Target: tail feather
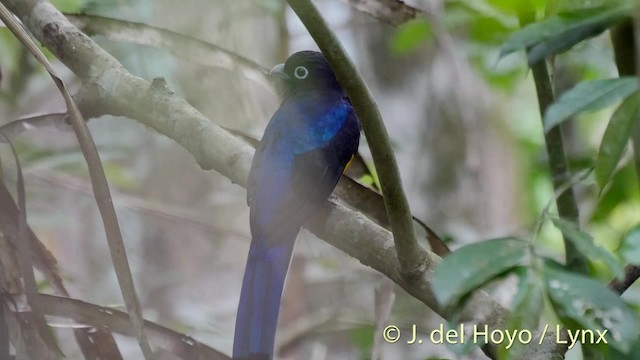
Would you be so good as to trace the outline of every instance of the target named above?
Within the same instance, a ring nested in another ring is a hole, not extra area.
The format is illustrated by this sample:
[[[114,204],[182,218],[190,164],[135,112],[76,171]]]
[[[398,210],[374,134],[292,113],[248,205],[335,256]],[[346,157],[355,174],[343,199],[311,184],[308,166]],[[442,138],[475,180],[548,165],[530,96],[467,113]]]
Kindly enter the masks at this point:
[[[256,360],[271,360],[273,356],[273,350],[277,323],[283,287],[290,260],[295,238],[287,241],[272,245],[261,239],[253,239],[251,245],[242,285],[235,330],[233,352],[233,359]]]

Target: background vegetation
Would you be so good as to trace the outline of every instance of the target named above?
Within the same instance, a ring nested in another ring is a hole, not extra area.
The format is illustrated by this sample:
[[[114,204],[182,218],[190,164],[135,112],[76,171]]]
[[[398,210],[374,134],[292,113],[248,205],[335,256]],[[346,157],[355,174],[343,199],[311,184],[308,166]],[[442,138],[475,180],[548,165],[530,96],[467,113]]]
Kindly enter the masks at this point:
[[[361,147],[362,162],[349,175],[369,190],[344,181],[337,192],[343,203],[368,216],[372,222],[335,204],[309,228],[328,244],[304,230],[299,237],[284,296],[276,348],[282,359],[569,358],[640,359],[640,289],[634,282],[640,274],[639,110],[633,3],[624,1],[476,0],[357,1],[321,0],[316,6],[371,90],[388,132],[418,237],[406,225],[394,248],[385,227],[399,234],[396,209],[388,221],[380,199],[370,191],[381,186],[388,199],[390,169],[369,152],[386,142],[370,130],[375,122],[361,114],[367,136]],[[0,360],[16,354],[33,359],[122,359],[155,358],[226,359],[231,349],[235,313],[250,237],[243,185],[251,147],[278,105],[277,94],[265,76],[267,69],[299,50],[323,48],[341,76],[356,80],[340,48],[325,48],[332,38],[325,28],[309,16],[307,1],[253,0],[217,1],[113,0],[58,0],[51,3],[101,48],[83,41],[40,0],[0,1],[29,29],[52,66],[48,73],[10,25],[0,28],[0,123],[7,140],[1,139],[0,238],[0,285],[4,301],[0,326]],[[422,339],[442,324],[455,328],[459,323],[484,324],[505,329],[531,329],[535,343],[547,324],[550,328],[608,330],[609,346],[577,346],[568,351],[551,333],[543,343],[506,350],[500,345],[406,344],[414,323]],[[66,114],[65,102],[49,74],[56,71],[81,109],[102,162],[92,162],[90,141],[79,146],[84,121]],[[382,340],[382,328],[397,325],[403,337],[393,345]],[[105,171],[117,217],[110,216],[109,195],[99,177]],[[368,102],[355,85],[349,96]],[[416,240],[423,250],[402,255]],[[128,259],[121,256],[120,230]],[[108,53],[125,67],[115,66]]]

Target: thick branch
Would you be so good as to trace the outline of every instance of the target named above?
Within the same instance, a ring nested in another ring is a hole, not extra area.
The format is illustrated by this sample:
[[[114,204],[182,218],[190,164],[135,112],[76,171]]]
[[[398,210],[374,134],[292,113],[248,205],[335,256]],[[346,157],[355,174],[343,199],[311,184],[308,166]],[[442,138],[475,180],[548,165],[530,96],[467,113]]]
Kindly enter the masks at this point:
[[[403,273],[408,278],[418,276],[430,266],[427,262],[428,258],[416,240],[410,208],[406,198],[392,146],[380,113],[371,93],[340,43],[310,0],[288,0],[289,4],[296,13],[327,58],[354,106],[362,124],[372,155],[377,173],[379,177],[386,209],[391,226]]]
[[[244,186],[253,153],[250,147],[212,122],[168,89],[163,81],[157,80],[151,84],[130,74],[120,63],[72,25],[53,7],[43,0],[2,0],[56,56],[87,84],[78,94],[84,103],[91,102],[98,109],[117,115],[123,115],[140,122],[171,138],[191,153],[203,169],[214,169],[234,182]],[[449,314],[437,304],[431,286],[433,268],[441,261],[438,256],[428,251],[422,252],[430,265],[413,281],[407,281],[403,274],[391,233],[359,213],[339,204],[328,203],[309,227],[318,236],[390,278],[412,295],[445,318]],[[455,321],[474,322],[481,326],[487,325],[492,329],[502,329],[509,313],[482,291],[476,291]],[[567,350],[555,344],[551,335],[542,345],[529,346],[525,358],[546,359],[556,359]],[[490,354],[495,354],[495,347],[489,345],[484,349]],[[54,33],[46,29],[57,29]]]

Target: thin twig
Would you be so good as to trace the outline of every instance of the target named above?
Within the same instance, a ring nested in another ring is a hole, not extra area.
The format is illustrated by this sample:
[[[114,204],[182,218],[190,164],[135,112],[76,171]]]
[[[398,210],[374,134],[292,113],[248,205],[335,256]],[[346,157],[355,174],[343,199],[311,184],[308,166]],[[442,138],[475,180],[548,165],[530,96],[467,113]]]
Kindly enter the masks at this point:
[[[130,318],[122,311],[89,303],[75,299],[43,294],[38,294],[38,300],[42,304],[43,312],[48,315],[67,318],[98,328],[108,328],[115,332],[129,336],[135,335],[131,330],[132,326]],[[206,360],[229,360],[229,357],[189,336],[159,325],[145,319],[145,326],[148,330],[150,340],[158,346],[166,349],[182,359]]]

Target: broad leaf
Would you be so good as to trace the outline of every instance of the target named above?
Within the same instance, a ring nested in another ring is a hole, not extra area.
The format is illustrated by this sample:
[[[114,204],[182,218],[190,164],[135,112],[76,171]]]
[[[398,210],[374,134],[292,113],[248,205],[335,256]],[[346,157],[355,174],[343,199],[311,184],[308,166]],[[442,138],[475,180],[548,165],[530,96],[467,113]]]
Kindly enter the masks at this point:
[[[635,164],[632,162],[627,162],[617,169],[609,181],[609,184],[597,199],[597,203],[592,216],[588,221],[595,222],[599,222],[606,221],[615,209],[622,203],[627,202],[631,203],[640,202],[640,190],[638,187]]]
[[[605,338],[610,346],[624,352],[628,352],[640,334],[640,324],[634,311],[613,292],[602,284],[589,278],[565,271],[556,266],[547,264],[544,271],[544,275],[547,292],[555,310],[566,326],[574,331],[590,329],[595,332],[607,331]]]
[[[529,253],[529,244],[522,240],[514,238],[500,238],[481,242],[465,246],[458,249],[446,256],[436,269],[432,284],[434,292],[439,303],[446,306],[456,304],[461,298],[481,285],[493,279],[497,276],[523,263]]]
[[[581,26],[563,33],[546,41],[537,44],[531,48],[527,56],[528,62],[530,66],[552,55],[563,53],[582,41],[596,36],[600,34],[608,28],[610,27],[613,22],[616,22],[620,19],[616,18],[617,19],[607,19],[600,22],[596,22]]]
[[[565,48],[583,40],[588,37],[594,35],[593,32],[597,30],[601,31],[629,14],[632,8],[631,4],[626,3],[614,7],[604,6],[595,8],[581,9],[559,13],[551,16],[541,21],[526,26],[511,36],[503,45],[500,52],[500,58],[513,52],[527,48],[546,41],[554,39],[553,44],[549,44],[550,48]]]
[[[614,113],[608,125],[603,137],[595,164],[595,175],[599,186],[602,190],[613,175],[614,171],[622,156],[632,130],[637,121],[640,114],[640,93],[637,93],[626,99]]]
[[[67,114],[66,112],[60,112],[56,113],[36,114],[20,118],[0,126],[0,132],[4,134],[4,136],[0,137],[0,143],[2,143],[13,140],[27,130],[36,129],[47,129],[74,133],[73,132],[73,128],[66,122]]]
[[[83,7],[85,1],[81,0],[53,0],[52,3],[59,11],[66,12],[77,12],[82,11]]]
[[[454,355],[453,359],[467,359],[472,351],[477,348],[479,342],[481,341],[482,337],[478,337],[479,341],[474,341],[473,333],[472,335],[467,331],[463,331],[461,327],[461,322],[457,320],[452,321],[448,321],[443,328],[443,337],[446,348]],[[448,341],[446,337],[449,330],[455,330],[457,335],[455,338]]]
[[[623,77],[619,78],[581,82],[571,89],[563,93],[545,112],[543,121],[545,130],[546,131],[561,123],[568,118],[576,114],[583,112],[599,110],[609,106],[625,98],[638,91],[640,87],[637,78],[631,77]]]
[[[578,229],[576,225],[563,219],[554,218],[552,221],[555,226],[561,231],[565,238],[573,243],[577,251],[584,255],[588,259],[594,260],[598,259],[604,262],[608,269],[617,277],[622,278],[624,275],[624,268],[616,259],[612,254],[605,249],[595,244],[591,235]]]

